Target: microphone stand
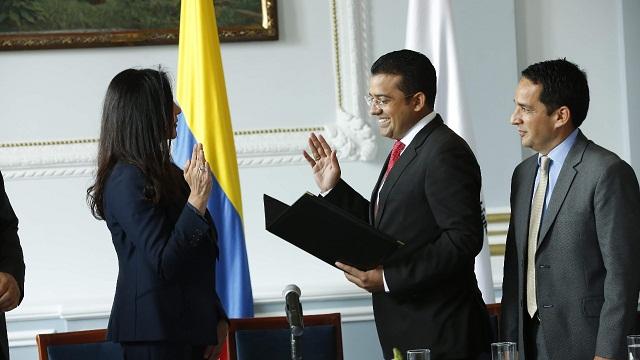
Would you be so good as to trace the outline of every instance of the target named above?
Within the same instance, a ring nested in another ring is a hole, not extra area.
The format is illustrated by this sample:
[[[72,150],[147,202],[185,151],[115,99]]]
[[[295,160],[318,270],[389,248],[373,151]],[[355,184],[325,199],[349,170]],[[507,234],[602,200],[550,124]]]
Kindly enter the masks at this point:
[[[291,341],[291,359],[294,360],[302,360],[302,353],[300,347],[301,339],[302,341],[301,336],[298,336],[294,335],[293,328],[290,335]]]
[[[299,298],[301,294],[300,290],[296,285],[290,284],[292,285],[287,285],[283,291],[283,295],[285,298],[285,310],[290,329],[290,334],[291,360],[302,360],[302,351],[300,346],[304,329],[302,307],[299,301]]]

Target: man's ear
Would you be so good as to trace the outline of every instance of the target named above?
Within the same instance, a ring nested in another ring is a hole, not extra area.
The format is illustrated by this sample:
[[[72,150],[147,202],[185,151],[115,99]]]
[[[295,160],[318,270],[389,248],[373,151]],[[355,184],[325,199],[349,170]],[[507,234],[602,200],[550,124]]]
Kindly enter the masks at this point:
[[[411,101],[414,107],[414,111],[418,112],[422,111],[425,107],[427,107],[426,99],[426,95],[422,92],[417,92],[411,99]]]
[[[561,106],[561,107],[555,110],[554,112],[556,117],[554,125],[555,128],[560,128],[569,125],[571,125],[571,113],[570,109],[566,106]]]

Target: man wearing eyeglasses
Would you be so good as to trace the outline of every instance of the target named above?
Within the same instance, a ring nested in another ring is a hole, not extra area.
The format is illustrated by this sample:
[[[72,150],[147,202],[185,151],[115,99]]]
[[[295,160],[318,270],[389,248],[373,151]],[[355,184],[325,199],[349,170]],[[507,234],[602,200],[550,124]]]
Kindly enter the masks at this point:
[[[312,169],[315,180],[325,198],[368,222],[373,226],[405,244],[374,270],[363,271],[341,263],[336,263],[348,280],[371,293],[377,330],[385,359],[391,358],[394,346],[404,352],[409,349],[429,348],[434,359],[477,359],[489,350],[490,334],[489,320],[474,272],[474,258],[480,252],[483,242],[483,230],[480,202],[481,177],[478,163],[466,142],[445,125],[441,117],[433,111],[436,92],[436,72],[428,57],[407,49],[384,54],[371,67],[369,94],[366,99],[370,107],[370,113],[377,118],[380,135],[396,140],[368,201],[343,181],[336,154],[321,135],[310,134],[309,143],[311,153],[303,152]]]

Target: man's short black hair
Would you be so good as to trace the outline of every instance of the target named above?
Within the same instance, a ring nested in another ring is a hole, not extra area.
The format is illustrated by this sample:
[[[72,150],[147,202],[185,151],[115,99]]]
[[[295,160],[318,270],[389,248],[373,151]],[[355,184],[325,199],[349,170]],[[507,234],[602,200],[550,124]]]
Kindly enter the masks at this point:
[[[521,72],[522,76],[535,84],[542,84],[542,91],[540,97],[540,101],[544,104],[549,115],[562,106],[567,106],[570,110],[573,125],[577,128],[581,125],[586,117],[588,111],[590,98],[586,73],[575,64],[565,59],[558,59],[545,61],[531,65]]]
[[[426,95],[428,106],[433,110],[436,95],[437,85],[436,71],[431,62],[425,55],[415,51],[404,49],[385,54],[375,61],[371,67],[371,75],[383,74],[400,75],[401,79],[399,85],[399,89],[407,96],[422,92]]]

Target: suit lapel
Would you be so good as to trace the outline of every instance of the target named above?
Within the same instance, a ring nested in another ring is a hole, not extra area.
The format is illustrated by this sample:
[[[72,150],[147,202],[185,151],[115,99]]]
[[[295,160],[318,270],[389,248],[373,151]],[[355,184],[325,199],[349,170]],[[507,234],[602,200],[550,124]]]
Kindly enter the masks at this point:
[[[517,245],[519,254],[526,254],[528,238],[528,232],[531,206],[535,180],[538,166],[537,159],[537,154],[528,158],[518,179],[519,183],[516,199],[517,209],[513,209],[518,215],[515,220],[517,223],[515,228],[516,232]]]
[[[422,129],[416,135],[397,161],[389,173],[382,187],[379,191],[378,207],[375,219],[374,224],[377,227],[384,213],[387,198],[401,175],[407,167],[413,160],[416,156],[419,149],[424,143],[430,134],[438,127],[444,124],[439,114]],[[382,180],[382,178],[386,169],[386,162],[381,174],[378,183],[379,185]],[[374,202],[377,192],[374,192]],[[376,190],[380,187],[377,184]]]
[[[540,229],[538,247],[539,248],[543,242],[550,228],[554,222],[575,177],[577,173],[576,167],[582,160],[585,149],[589,142],[587,138],[579,131],[574,144],[565,160],[552,193],[548,207],[543,216],[542,223]]]
[[[376,208],[378,200],[378,195],[383,178],[390,159],[390,155],[389,153],[379,175],[378,179],[374,188],[371,195],[370,202],[369,215],[370,223],[376,227],[377,227],[376,216]]]

